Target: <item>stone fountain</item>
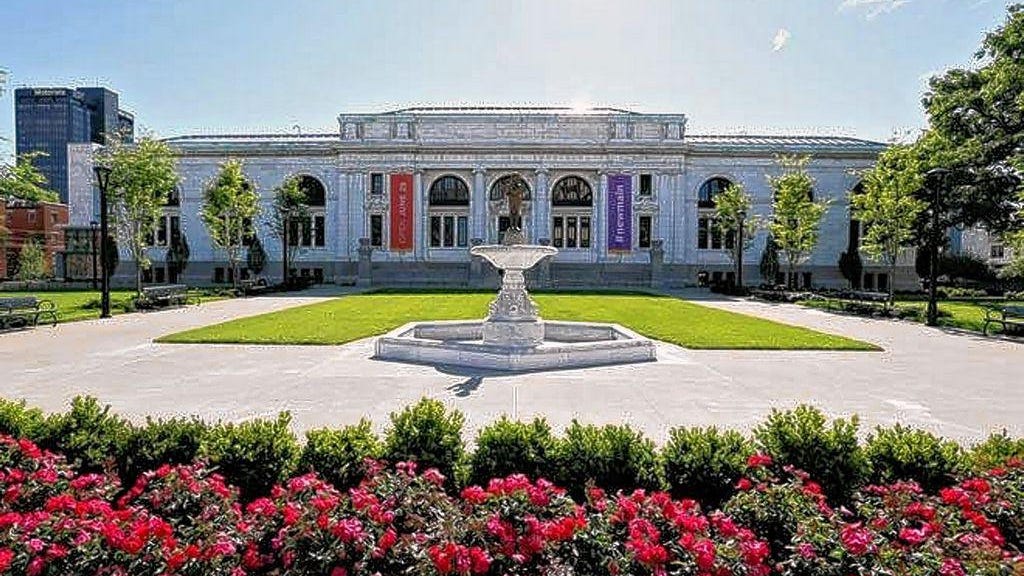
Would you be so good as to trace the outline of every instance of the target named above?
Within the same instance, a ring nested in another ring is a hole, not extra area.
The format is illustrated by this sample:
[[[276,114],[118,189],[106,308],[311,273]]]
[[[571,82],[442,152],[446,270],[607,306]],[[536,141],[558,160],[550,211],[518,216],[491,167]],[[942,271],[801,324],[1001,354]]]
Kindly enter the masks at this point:
[[[656,359],[656,348],[653,342],[617,324],[551,321],[543,321],[526,288],[525,271],[558,252],[555,247],[527,244],[520,229],[507,230],[503,244],[475,246],[470,253],[482,258],[503,272],[501,286],[497,296],[490,304],[488,317],[481,321],[456,321],[416,322],[405,325],[377,339],[375,347],[376,359],[504,371],[533,371],[652,361]],[[519,206],[510,197],[510,212],[517,217]]]

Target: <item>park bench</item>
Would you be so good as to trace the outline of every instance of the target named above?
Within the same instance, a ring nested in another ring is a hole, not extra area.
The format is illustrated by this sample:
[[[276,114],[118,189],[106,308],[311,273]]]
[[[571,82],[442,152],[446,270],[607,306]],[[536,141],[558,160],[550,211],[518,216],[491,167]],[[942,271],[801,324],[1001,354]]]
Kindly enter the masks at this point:
[[[836,310],[859,314],[873,314],[879,311],[879,305],[886,306],[889,302],[889,297],[887,293],[880,292],[853,290],[844,290],[834,294],[822,295],[828,310]]]
[[[241,280],[238,286],[237,291],[242,295],[250,295],[262,293],[268,289],[268,285],[266,280],[262,278],[258,279],[249,279]]]
[[[189,303],[190,297],[187,285],[176,284],[171,285],[160,285],[143,287],[140,295],[136,301],[137,307],[141,309],[147,309],[177,305],[185,305]]]
[[[987,308],[983,328],[983,334],[987,335],[989,325],[994,323],[1002,325],[1004,334],[1024,334],[1024,306],[1007,306],[998,308]]]
[[[56,308],[52,301],[40,299],[34,296],[20,296],[18,297],[0,297],[0,329],[24,327],[37,325],[41,319],[48,319],[54,326],[58,321]]]

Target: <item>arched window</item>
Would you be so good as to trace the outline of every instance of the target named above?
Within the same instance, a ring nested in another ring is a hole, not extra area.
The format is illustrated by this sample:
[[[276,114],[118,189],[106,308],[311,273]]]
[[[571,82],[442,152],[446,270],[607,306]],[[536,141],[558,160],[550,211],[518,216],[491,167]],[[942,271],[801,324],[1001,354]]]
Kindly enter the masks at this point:
[[[715,196],[722,192],[732,184],[727,178],[715,177],[704,182],[701,186],[698,193],[698,207],[703,208],[715,208]]]
[[[148,244],[152,246],[170,246],[178,242],[181,237],[181,230],[180,226],[181,218],[181,195],[179,187],[175,187],[169,194],[154,227],[154,232],[147,235],[146,239]]]
[[[452,175],[447,175],[439,178],[432,183],[429,190],[429,247],[434,248],[464,248],[468,246],[468,210],[470,193],[467,185],[462,179]]]
[[[733,250],[735,246],[734,233],[730,231],[723,235],[721,228],[718,223],[715,210],[715,197],[733,184],[730,180],[720,177],[713,177],[703,183],[698,192],[698,208],[697,249],[702,250]]]
[[[326,244],[326,216],[325,205],[326,193],[325,188],[321,181],[310,175],[299,175],[298,180],[298,186],[305,196],[304,206],[306,211],[306,216],[290,220],[288,233],[289,245],[313,248],[323,248]]]
[[[593,189],[586,180],[578,176],[567,176],[557,181],[552,189],[552,245],[558,248],[571,249],[589,249],[591,245],[591,232],[593,201]]]
[[[448,175],[435,180],[432,184],[429,191],[429,203],[433,206],[468,206],[469,202],[469,189],[465,182],[456,176]]]
[[[589,207],[593,205],[593,193],[590,184],[582,178],[577,176],[568,176],[559,180],[552,189],[552,205],[556,206]]]
[[[168,195],[165,205],[169,207],[174,206],[180,206],[181,195],[179,187],[175,187]]]
[[[323,184],[317,179],[311,176],[305,175],[301,175],[299,179],[298,185],[305,195],[306,199],[306,205],[310,207],[321,207],[325,206],[325,199],[326,193]]]
[[[504,200],[510,190],[520,189],[523,190],[523,200],[532,200],[531,191],[529,186],[523,178],[517,174],[508,174],[497,179],[493,184],[490,190],[489,198],[493,201]]]

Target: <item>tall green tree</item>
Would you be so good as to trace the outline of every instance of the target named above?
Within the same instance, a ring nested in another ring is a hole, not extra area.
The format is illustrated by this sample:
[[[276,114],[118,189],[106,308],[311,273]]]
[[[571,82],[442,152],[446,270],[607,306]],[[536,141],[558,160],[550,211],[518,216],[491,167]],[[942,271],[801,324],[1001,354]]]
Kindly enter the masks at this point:
[[[715,196],[716,221],[722,233],[727,237],[731,235],[733,239],[732,248],[725,250],[734,264],[736,281],[743,277],[740,268],[741,254],[752,246],[759,224],[758,219],[752,214],[753,200],[751,195],[739,184],[730,184],[727,188]]]
[[[805,169],[811,158],[807,156],[782,156],[777,160],[782,170],[781,176],[768,176],[770,186],[773,191],[773,214],[768,227],[777,246],[784,254],[788,275],[787,283],[792,284],[795,278],[795,270],[797,266],[807,260],[818,243],[821,221],[828,208],[828,201],[814,201],[814,180]]]
[[[933,165],[951,169],[950,190],[942,201],[942,226],[971,226],[980,224],[994,233],[1017,230],[1024,226],[1024,217],[1015,208],[1024,180],[1024,43],[1024,3],[1010,6],[1004,24],[986,35],[971,67],[951,69],[940,75],[932,77],[923,100],[931,128],[923,141],[927,169]]]
[[[46,254],[40,242],[33,240],[28,240],[23,244],[19,253],[18,262],[18,268],[15,276],[16,280],[27,281],[43,280],[52,277],[50,265]]]
[[[1006,233],[1004,240],[1013,251],[1011,263],[1001,271],[1001,275],[1005,277],[1017,277],[1024,278],[1024,226],[1022,228]],[[1020,195],[1018,217],[1024,221],[1024,191]]]
[[[245,178],[241,162],[237,160],[230,160],[222,164],[219,172],[212,183],[205,190],[201,217],[209,232],[212,243],[226,253],[232,272],[232,280],[236,287],[239,279],[239,263],[242,259],[245,240],[254,234],[254,222],[260,210],[258,193],[253,185]]]
[[[55,202],[59,200],[57,193],[49,189],[46,178],[34,164],[35,159],[46,154],[39,152],[32,152],[18,155],[14,164],[6,163],[0,166],[0,201],[21,200],[32,202],[42,201]]]
[[[151,267],[151,262],[148,256],[152,233],[171,193],[179,183],[175,159],[172,151],[166,143],[147,136],[132,144],[111,143],[100,155],[100,161],[106,163],[111,170],[108,188],[108,203],[115,229],[121,245],[131,257],[135,265],[137,291],[141,293],[143,271]]]
[[[920,157],[911,145],[896,144],[883,151],[874,167],[862,175],[863,191],[849,195],[852,215],[864,224],[861,248],[869,257],[886,265],[889,271],[889,304],[893,299],[896,269],[899,256],[903,251],[913,246],[915,239],[915,226],[926,207],[925,203],[916,196],[924,185],[924,179]]]
[[[298,251],[299,243],[297,238],[289,238],[289,227],[291,222],[304,222],[309,215],[308,206],[308,199],[305,192],[300,188],[300,178],[296,176],[290,176],[274,189],[273,198],[270,209],[265,217],[265,225],[271,237],[282,242],[282,254],[288,257],[282,259],[282,267],[294,262]],[[282,281],[288,283],[288,270],[282,269]]]

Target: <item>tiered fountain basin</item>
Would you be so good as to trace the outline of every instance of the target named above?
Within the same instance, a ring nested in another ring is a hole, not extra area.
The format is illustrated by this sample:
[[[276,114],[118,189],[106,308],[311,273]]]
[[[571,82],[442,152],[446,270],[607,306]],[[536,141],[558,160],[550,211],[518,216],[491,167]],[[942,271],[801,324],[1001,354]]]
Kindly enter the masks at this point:
[[[472,254],[483,258],[504,272],[498,297],[491,303],[488,319],[477,321],[450,321],[416,322],[405,325],[377,339],[375,357],[379,359],[497,371],[539,371],[652,361],[656,359],[656,347],[652,341],[617,324],[552,321],[541,320],[525,288],[524,271],[558,252],[554,247],[516,244],[479,246],[471,249]]]

